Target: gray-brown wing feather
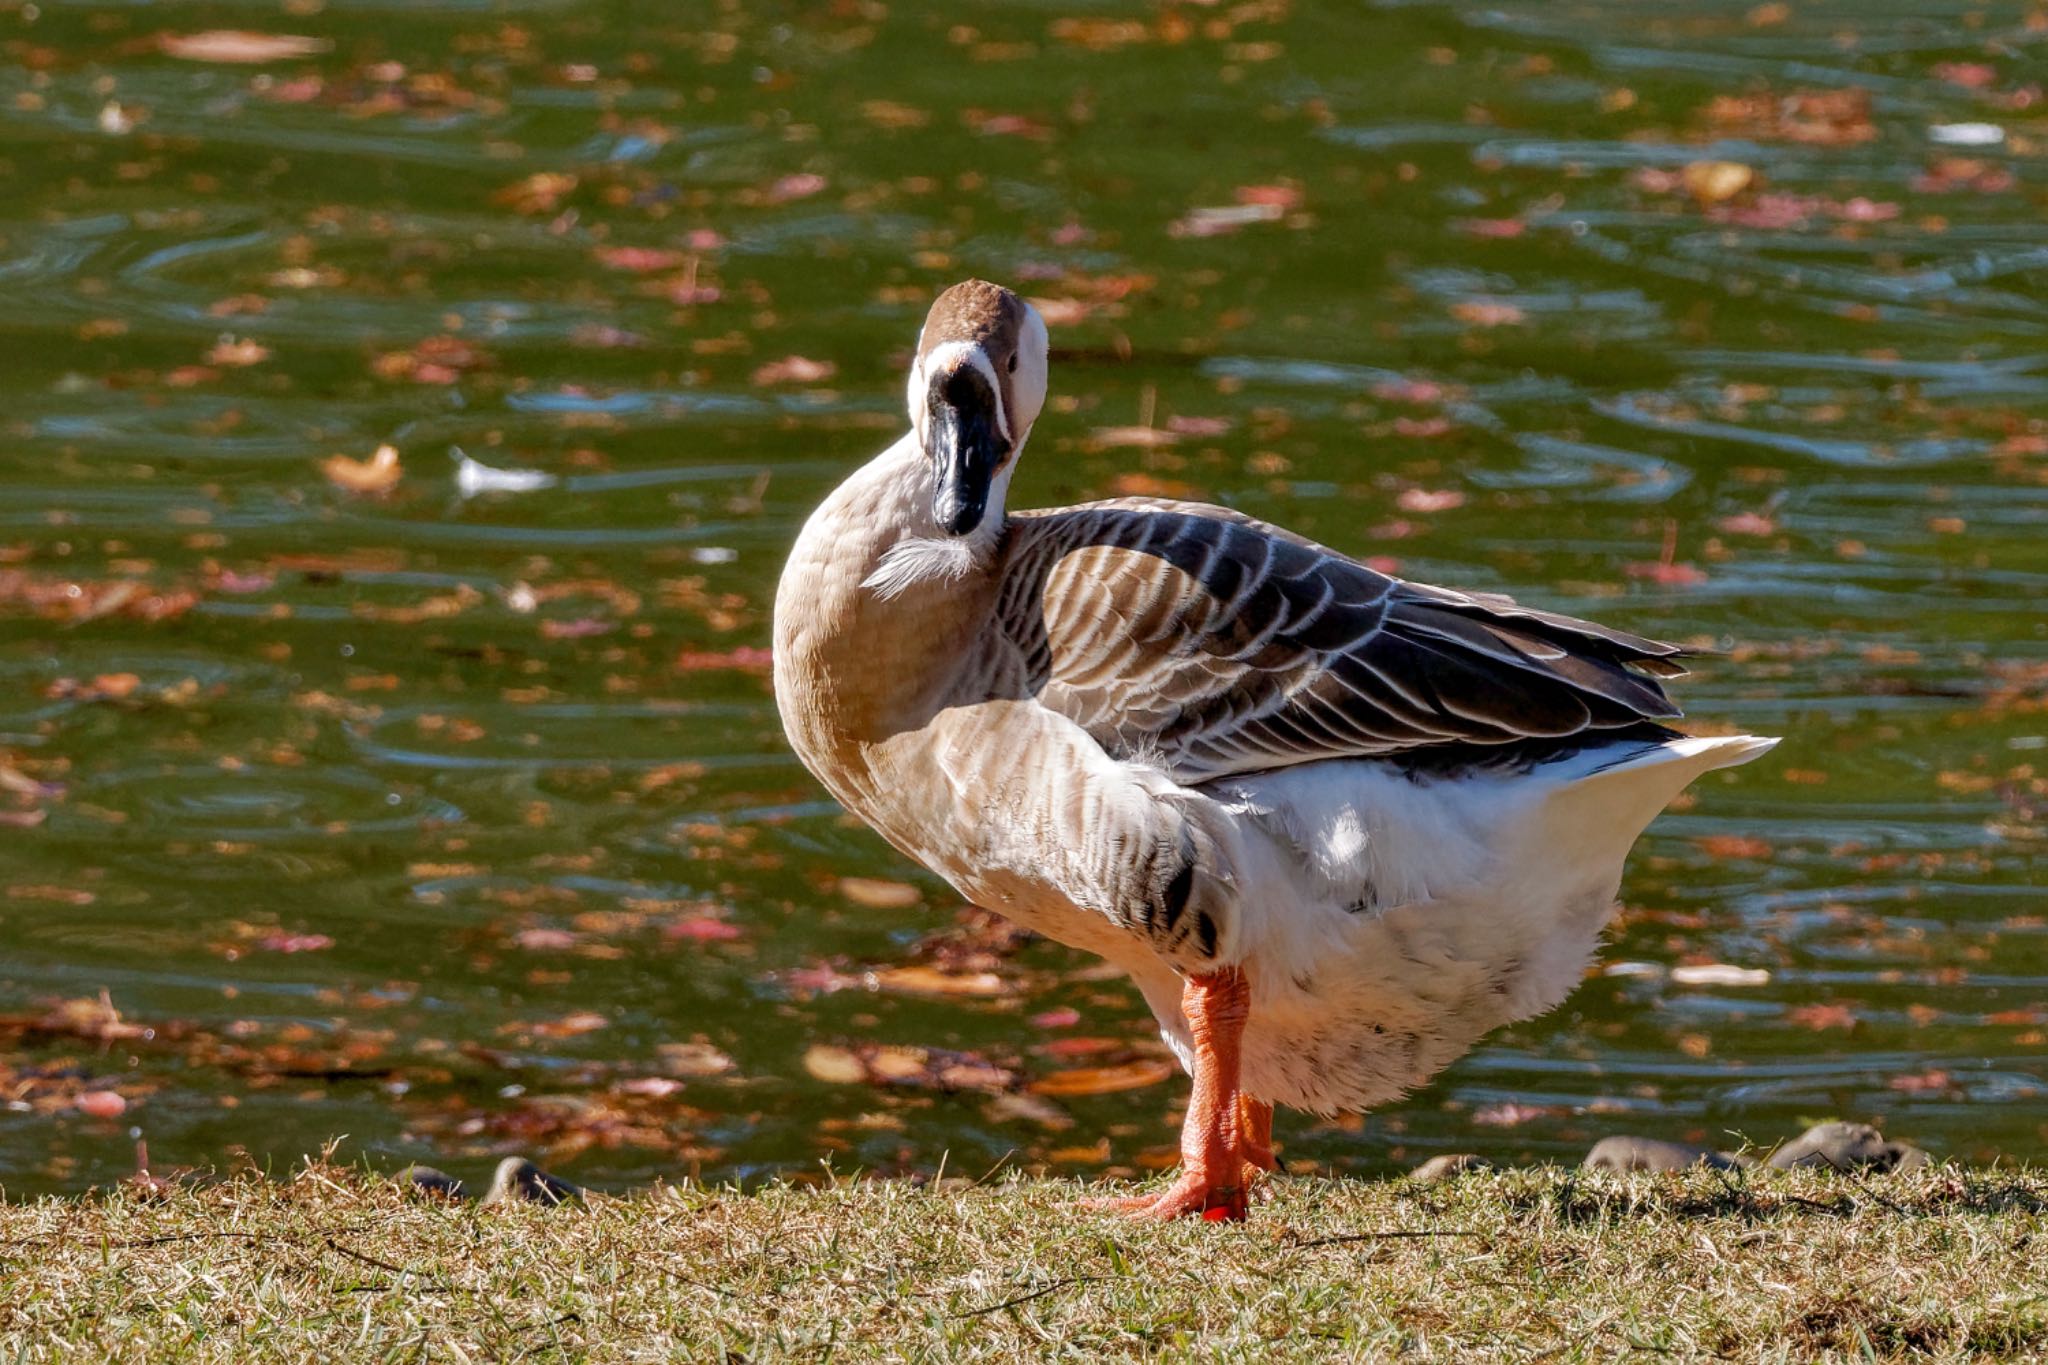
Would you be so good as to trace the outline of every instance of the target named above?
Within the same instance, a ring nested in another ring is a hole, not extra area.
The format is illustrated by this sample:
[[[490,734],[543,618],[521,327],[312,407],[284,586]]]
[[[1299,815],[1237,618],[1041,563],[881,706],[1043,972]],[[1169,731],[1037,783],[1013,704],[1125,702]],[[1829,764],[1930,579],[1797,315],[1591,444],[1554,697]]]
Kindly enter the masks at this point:
[[[1400,581],[1294,535],[1225,509],[1136,498],[1017,517],[1007,537],[998,617],[1040,702],[1080,724],[1112,754],[1151,756],[1185,782],[1336,757],[1386,756],[1454,746],[1500,745],[1622,728],[1679,714],[1656,679],[1684,673],[1678,648],[1564,616],[1528,609],[1498,595],[1463,593]]]

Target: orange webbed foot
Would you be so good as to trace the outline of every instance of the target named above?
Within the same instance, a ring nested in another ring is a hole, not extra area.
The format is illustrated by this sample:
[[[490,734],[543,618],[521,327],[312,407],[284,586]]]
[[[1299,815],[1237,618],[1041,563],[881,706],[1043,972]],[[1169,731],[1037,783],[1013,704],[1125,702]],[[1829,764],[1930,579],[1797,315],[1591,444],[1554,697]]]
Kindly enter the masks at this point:
[[[1243,1221],[1247,1216],[1250,1190],[1274,1161],[1270,1140],[1271,1106],[1243,1096],[1238,1089],[1241,1036],[1249,1010],[1250,992],[1243,972],[1235,967],[1185,978],[1182,1001],[1193,1044],[1193,1091],[1183,1125],[1181,1172],[1169,1187],[1157,1196],[1091,1200],[1086,1206],[1151,1221],[1197,1216],[1210,1221]]]

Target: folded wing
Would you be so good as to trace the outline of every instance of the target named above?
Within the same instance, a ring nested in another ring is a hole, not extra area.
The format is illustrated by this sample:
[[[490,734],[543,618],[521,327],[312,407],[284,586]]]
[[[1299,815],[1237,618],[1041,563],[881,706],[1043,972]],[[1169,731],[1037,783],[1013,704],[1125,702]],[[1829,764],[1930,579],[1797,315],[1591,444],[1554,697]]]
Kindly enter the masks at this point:
[[[1185,783],[1329,758],[1387,756],[1460,746],[1509,744],[1621,728],[1678,715],[1657,679],[1682,674],[1679,648],[1556,614],[1524,608],[1503,596],[1450,591],[1397,580],[1306,540],[1223,508],[1133,498],[1017,517],[1006,544],[999,617],[1040,703],[1076,721],[1114,755],[1151,758]]]

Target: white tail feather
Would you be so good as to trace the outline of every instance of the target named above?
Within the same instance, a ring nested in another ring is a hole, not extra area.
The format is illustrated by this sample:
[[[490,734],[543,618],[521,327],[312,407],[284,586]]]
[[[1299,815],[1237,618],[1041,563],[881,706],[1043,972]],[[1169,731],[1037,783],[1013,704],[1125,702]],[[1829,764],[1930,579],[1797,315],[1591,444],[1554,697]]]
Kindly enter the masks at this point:
[[[1556,764],[1541,766],[1532,776],[1550,777],[1555,784],[1540,803],[1530,834],[1538,852],[1545,845],[1583,848],[1589,838],[1619,846],[1623,853],[1682,789],[1707,772],[1752,761],[1777,745],[1777,737],[1741,736],[1683,737],[1644,747],[1639,753],[1618,760],[1613,749],[1592,749]]]

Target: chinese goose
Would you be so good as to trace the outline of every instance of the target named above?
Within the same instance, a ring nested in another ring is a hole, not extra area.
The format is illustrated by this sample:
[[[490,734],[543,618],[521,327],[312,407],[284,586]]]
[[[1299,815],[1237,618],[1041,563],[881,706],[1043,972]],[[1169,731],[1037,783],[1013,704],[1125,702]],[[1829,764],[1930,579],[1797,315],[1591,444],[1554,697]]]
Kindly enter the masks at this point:
[[[1626,853],[1650,820],[1695,776],[1761,755],[1774,739],[1683,737],[1657,723],[1677,714],[1659,681],[1682,673],[1679,648],[1487,595],[1410,584],[1231,509],[1143,497],[1012,513],[1005,492],[1048,389],[1048,336],[1039,313],[1009,290],[974,279],[943,292],[926,318],[908,380],[909,433],[849,477],[804,524],[781,580],[773,613],[776,703],[795,752],[840,802],[974,903],[1110,961],[1133,976],[1193,1081],[1177,1180],[1158,1197],[1120,1202],[1143,1216],[1242,1217],[1255,1171],[1272,1168],[1272,1105],[1332,1114],[1388,1102],[1428,1079],[1494,1027],[1552,1009],[1581,978],[1610,914]]]

